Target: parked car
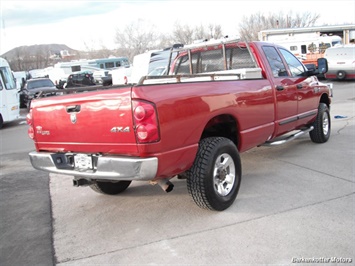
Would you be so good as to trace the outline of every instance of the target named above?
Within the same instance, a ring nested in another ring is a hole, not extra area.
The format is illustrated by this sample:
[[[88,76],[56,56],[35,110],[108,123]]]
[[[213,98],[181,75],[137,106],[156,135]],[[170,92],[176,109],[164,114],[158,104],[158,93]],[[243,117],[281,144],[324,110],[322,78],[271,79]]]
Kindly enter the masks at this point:
[[[84,71],[82,72],[77,72],[69,75],[68,79],[67,80],[66,88],[71,87],[76,87],[85,86],[96,85],[94,78],[93,73],[88,71]]]
[[[31,79],[26,82],[25,86],[21,89],[20,94],[20,106],[29,108],[32,99],[40,97],[45,97],[58,94],[56,93],[57,92],[52,90],[57,90],[57,88],[53,82],[48,78],[34,78],[36,79]]]
[[[103,86],[112,85],[112,76],[110,72],[112,70],[101,69],[103,70],[98,70],[93,72],[93,76],[95,84],[100,85],[105,85]]]

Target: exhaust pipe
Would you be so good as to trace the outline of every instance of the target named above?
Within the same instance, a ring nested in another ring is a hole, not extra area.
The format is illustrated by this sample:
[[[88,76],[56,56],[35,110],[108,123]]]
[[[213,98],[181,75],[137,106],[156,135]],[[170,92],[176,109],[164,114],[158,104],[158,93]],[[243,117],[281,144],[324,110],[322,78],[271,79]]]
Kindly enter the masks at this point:
[[[157,181],[157,183],[166,193],[167,191],[167,193],[172,191],[174,187],[174,185],[168,180],[170,179],[161,179]]]
[[[82,186],[88,186],[92,184],[93,184],[93,182],[89,180],[85,179],[73,179],[73,186],[77,187]]]

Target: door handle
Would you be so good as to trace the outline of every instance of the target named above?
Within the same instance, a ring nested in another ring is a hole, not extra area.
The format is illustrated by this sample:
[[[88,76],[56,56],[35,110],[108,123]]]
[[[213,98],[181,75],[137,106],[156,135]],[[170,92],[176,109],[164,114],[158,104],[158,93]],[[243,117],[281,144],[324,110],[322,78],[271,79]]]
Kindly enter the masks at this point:
[[[284,87],[280,85],[277,85],[276,88],[277,91],[281,91],[284,90]]]
[[[66,111],[69,113],[75,112],[79,112],[81,110],[81,106],[79,105],[75,105],[71,106],[67,106],[66,108]]]
[[[302,84],[298,84],[296,85],[297,89],[302,89],[303,87],[303,85]]]

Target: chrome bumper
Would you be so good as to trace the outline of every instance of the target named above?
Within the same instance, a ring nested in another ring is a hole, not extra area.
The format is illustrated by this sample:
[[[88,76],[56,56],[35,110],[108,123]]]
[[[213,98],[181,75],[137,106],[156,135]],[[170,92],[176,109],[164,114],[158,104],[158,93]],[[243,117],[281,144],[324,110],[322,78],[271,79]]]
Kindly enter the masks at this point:
[[[158,167],[158,159],[155,157],[149,158],[108,156],[95,156],[94,170],[79,170],[69,163],[63,163],[60,165],[56,162],[54,160],[65,158],[66,154],[61,154],[45,152],[30,152],[29,155],[32,166],[36,169],[49,172],[67,175],[71,175],[77,177],[82,177],[87,179],[110,180],[114,181],[133,180],[151,180],[155,178]]]

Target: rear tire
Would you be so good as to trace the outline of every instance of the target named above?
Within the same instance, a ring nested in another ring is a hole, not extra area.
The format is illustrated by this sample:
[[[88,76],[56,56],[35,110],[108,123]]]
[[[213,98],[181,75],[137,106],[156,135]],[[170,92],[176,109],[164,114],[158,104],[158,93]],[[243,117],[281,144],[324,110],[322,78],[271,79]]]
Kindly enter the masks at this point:
[[[327,142],[330,137],[331,129],[331,121],[329,109],[327,105],[323,103],[320,103],[318,109],[318,113],[316,119],[313,124],[314,128],[309,134],[312,141],[316,143],[323,143]]]
[[[128,188],[131,183],[131,181],[127,181],[109,182],[104,182],[98,181],[95,183],[90,185],[90,188],[96,192],[98,193],[110,195],[116,195],[123,192],[124,191]]]
[[[197,155],[194,163],[190,170],[186,171],[187,177],[187,185],[188,191],[195,203],[201,208],[219,211],[223,211],[232,205],[235,200],[238,193],[241,181],[241,163],[239,154],[237,149],[233,142],[227,138],[217,137],[211,137],[200,141]]]

